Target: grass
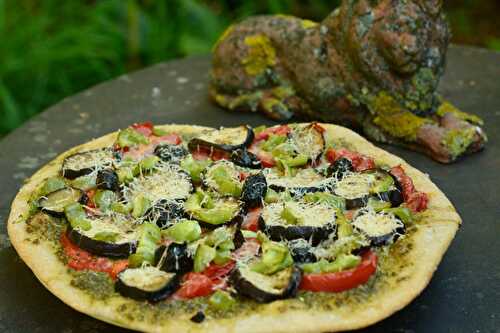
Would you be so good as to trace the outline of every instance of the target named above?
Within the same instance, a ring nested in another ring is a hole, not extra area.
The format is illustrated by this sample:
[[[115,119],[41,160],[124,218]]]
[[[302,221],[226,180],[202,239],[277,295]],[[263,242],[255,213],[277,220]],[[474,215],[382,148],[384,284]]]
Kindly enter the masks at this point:
[[[193,54],[207,53],[221,32],[233,21],[251,15],[263,13],[289,13],[312,19],[319,20],[331,11],[340,1],[322,0],[256,0],[252,1],[236,0],[167,0],[163,1],[145,0],[74,0],[70,1],[0,0],[0,106],[0,137],[17,127],[32,116],[65,97],[102,81],[154,63]],[[474,36],[473,43],[500,49],[500,36],[487,37],[478,41],[473,20],[467,15],[474,2],[463,0],[460,6],[450,11],[453,15],[451,20],[458,28],[459,36]]]

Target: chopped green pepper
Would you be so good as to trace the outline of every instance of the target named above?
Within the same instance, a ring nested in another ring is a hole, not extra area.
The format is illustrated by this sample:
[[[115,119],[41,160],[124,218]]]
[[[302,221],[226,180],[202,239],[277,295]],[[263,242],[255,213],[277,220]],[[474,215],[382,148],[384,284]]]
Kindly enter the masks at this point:
[[[208,160],[195,160],[190,154],[189,156],[181,161],[180,165],[182,169],[189,173],[191,177],[194,182],[200,182],[201,180],[201,174],[207,166],[208,167],[211,163],[211,161],[207,159]]]
[[[313,193],[307,193],[303,198],[305,202],[312,203],[323,203],[335,208],[337,208],[342,211],[346,209],[345,199],[341,197],[325,192],[315,192]]]
[[[382,210],[382,212],[389,213],[391,213],[398,217],[405,225],[411,224],[413,221],[413,216],[411,210],[406,207],[395,207],[393,208],[386,208]]]
[[[142,134],[138,132],[131,128],[127,128],[125,129],[120,131],[118,135],[117,142],[118,146],[122,148],[127,147],[133,147],[139,144],[148,144],[149,140]]]
[[[218,290],[209,298],[209,302],[210,306],[216,310],[223,311],[227,311],[231,309],[235,304],[236,302],[227,291]]]
[[[162,232],[168,236],[168,237],[179,243],[188,242],[192,242],[199,239],[201,236],[201,229],[197,221],[189,220],[181,220],[167,229]]]
[[[126,204],[118,202],[113,202],[109,208],[115,212],[122,214],[127,214],[131,212],[133,208],[131,204],[129,203]]]
[[[140,236],[138,242],[137,251],[129,257],[129,263],[131,267],[137,267],[141,265],[146,262],[147,263],[152,264],[154,260],[154,257],[157,245],[161,238],[161,232],[159,228],[155,224],[149,223],[143,223],[139,228],[138,232]]]
[[[93,238],[93,239],[106,242],[115,242],[119,234],[115,232],[112,232],[104,231],[102,232],[96,233]]]
[[[266,241],[261,244],[262,252],[262,256],[260,260],[252,264],[251,269],[256,272],[267,275],[271,275],[288,267],[293,264],[293,258],[292,258],[288,248],[286,245],[276,242],[270,241]]]
[[[89,190],[96,187],[97,186],[96,181],[97,183],[97,175],[96,173],[92,173],[87,175],[81,176],[70,181],[70,185],[75,188],[85,191]]]
[[[279,202],[280,197],[278,193],[271,188],[268,188],[264,200],[267,203],[274,203]]]
[[[204,244],[200,244],[197,249],[195,254],[194,261],[194,271],[196,272],[200,272],[204,270],[216,256],[216,251],[214,248]]]
[[[185,204],[186,211],[190,213],[195,218],[198,220],[215,225],[223,224],[231,220],[239,210],[240,207],[238,202],[230,200],[214,200],[207,194],[199,189],[188,198]]]
[[[97,205],[100,210],[104,212],[108,211],[111,207],[113,203],[117,200],[116,194],[112,191],[108,190],[98,190],[95,195],[94,197],[94,201]]]
[[[152,170],[160,160],[160,158],[156,156],[150,156],[141,160],[135,167],[133,171],[133,175],[138,175]]]
[[[293,209],[292,206],[289,205],[285,203],[282,210],[280,214],[280,217],[288,223],[286,224],[293,224],[293,225],[297,224],[301,222],[301,219]]]
[[[260,148],[266,151],[272,151],[274,148],[283,143],[288,139],[285,135],[280,135],[272,134],[268,137],[269,138],[260,144]]]
[[[372,208],[377,212],[379,212],[387,208],[389,208],[391,207],[391,203],[386,201],[379,200],[374,198],[369,198],[367,205],[368,206]]]
[[[237,180],[233,179],[227,169],[226,170],[227,166],[223,165],[218,165],[210,171],[209,175],[206,176],[210,177],[217,185],[217,191],[224,195],[229,195],[235,197],[240,197],[242,190],[242,184]]]
[[[140,194],[133,198],[133,204],[132,215],[134,218],[138,218],[144,215],[149,208],[150,208],[151,204],[150,200],[143,195],[141,194]]]
[[[63,188],[66,186],[65,180],[61,177],[55,176],[57,177],[51,177],[46,180],[44,184],[41,188],[39,194],[40,196],[44,196],[48,194]]]
[[[65,207],[64,210],[67,219],[73,228],[79,228],[86,231],[91,229],[91,223],[87,217],[86,213],[82,205],[78,203],[74,203]]]
[[[156,126],[154,126],[153,129],[153,135],[158,136],[164,136],[170,133]]]
[[[348,254],[342,254],[336,258],[333,262],[329,262],[324,259],[314,263],[309,263],[302,265],[302,268],[305,273],[329,273],[338,272],[352,268],[358,266],[361,261],[361,257],[356,255]]]

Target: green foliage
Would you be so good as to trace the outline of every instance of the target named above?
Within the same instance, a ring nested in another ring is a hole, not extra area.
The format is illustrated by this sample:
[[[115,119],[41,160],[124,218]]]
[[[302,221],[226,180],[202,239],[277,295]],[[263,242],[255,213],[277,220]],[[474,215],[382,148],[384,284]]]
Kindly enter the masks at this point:
[[[54,0],[37,1],[33,0],[0,0],[0,136],[8,132],[36,113],[65,97],[100,82],[130,71],[161,61],[193,54],[208,53],[222,31],[233,21],[257,14],[287,13],[318,21],[341,2],[337,0],[256,0],[252,1],[236,0],[85,0],[58,1]],[[498,48],[498,39],[491,39],[490,46]],[[467,20],[458,16],[457,21],[462,22]]]

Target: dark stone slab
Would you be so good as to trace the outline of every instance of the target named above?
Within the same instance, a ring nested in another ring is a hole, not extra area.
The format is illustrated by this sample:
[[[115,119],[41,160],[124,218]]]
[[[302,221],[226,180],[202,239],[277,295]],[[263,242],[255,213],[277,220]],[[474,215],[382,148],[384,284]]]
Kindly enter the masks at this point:
[[[26,177],[30,176],[38,168],[66,149],[135,122],[150,120],[156,123],[182,123],[214,126],[247,123],[254,125],[273,123],[257,114],[239,114],[226,112],[210,104],[206,94],[209,57],[197,57],[162,64],[104,83],[64,100],[32,119],[0,142],[0,273],[0,332],[99,332],[112,327],[72,310],[47,291],[35,278],[10,245],[6,233],[5,224],[12,199]],[[490,142],[484,152],[467,158],[459,163],[447,166],[438,164],[421,155],[398,148],[383,146],[387,150],[403,157],[414,166],[427,173],[448,196],[455,205],[463,218],[464,223],[429,285],[419,297],[404,309],[368,330],[374,332],[500,332],[500,194],[500,93],[500,54],[479,49],[452,47],[449,53],[447,73],[441,85],[442,94],[465,111],[477,113],[484,118]]]

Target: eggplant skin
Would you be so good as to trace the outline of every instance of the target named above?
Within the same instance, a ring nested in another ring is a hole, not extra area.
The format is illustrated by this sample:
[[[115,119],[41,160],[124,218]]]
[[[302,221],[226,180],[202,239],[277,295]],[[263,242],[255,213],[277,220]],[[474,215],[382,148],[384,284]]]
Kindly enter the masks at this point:
[[[184,205],[180,202],[175,200],[161,200],[149,209],[147,211],[145,214],[147,220],[155,222],[159,228],[163,228],[168,227],[171,221],[185,217]]]
[[[327,171],[327,175],[330,176],[335,175],[335,176],[338,180],[342,180],[345,174],[345,173],[354,171],[354,168],[351,161],[349,159],[345,158],[340,158],[328,167]]]
[[[229,144],[220,144],[209,142],[199,138],[194,138],[189,141],[188,145],[189,151],[195,151],[199,148],[204,148],[210,150],[214,149],[219,150],[230,153],[235,150],[247,147],[253,142],[255,136],[253,130],[250,126],[246,125],[247,134],[245,140],[240,144],[233,145]]]
[[[111,149],[107,148],[102,149],[97,149],[76,153],[65,158],[63,162],[62,169],[62,176],[68,179],[72,179],[92,173],[96,167],[84,167],[80,169],[72,169],[67,165],[72,162],[70,161],[79,156],[83,156],[87,155],[91,156],[93,154],[105,152],[105,153],[109,152],[109,157],[116,160],[116,156]],[[100,162],[104,163],[101,158]]]
[[[368,237],[371,246],[378,247],[390,244],[392,242],[396,242],[399,238],[402,235],[406,233],[406,229],[403,223],[402,226],[392,231],[391,233],[384,235],[376,237]]]
[[[235,164],[242,167],[245,167],[253,169],[261,169],[262,167],[261,161],[258,159],[256,155],[250,152],[245,148],[241,148],[233,151],[232,152],[230,156],[231,161]]]
[[[260,303],[268,303],[277,300],[295,297],[297,293],[302,277],[302,271],[297,266],[293,266],[291,276],[287,287],[279,294],[274,294],[261,290],[260,288],[244,278],[241,273],[238,267],[235,268],[231,274],[229,280],[231,284],[239,294],[255,300]]]
[[[62,189],[52,192],[41,198],[37,201],[37,206],[45,213],[54,217],[56,217],[60,218],[65,217],[64,209],[63,208],[59,211],[60,210],[52,210],[45,208],[44,207],[44,202],[46,202],[51,195],[57,192],[66,190],[69,188],[62,188]],[[81,191],[82,190],[72,188],[73,191],[77,191],[81,193],[79,200],[76,201],[82,205],[86,205],[89,199],[85,192]]]
[[[193,268],[193,258],[189,254],[186,242],[181,244],[175,243],[171,243],[168,248],[164,245],[158,248],[155,253],[155,266],[159,263],[165,251],[167,251],[166,256],[160,268],[162,270],[168,272],[172,272],[185,273],[191,271]]]
[[[104,169],[98,171],[96,180],[97,186],[97,188],[105,190],[110,190],[116,192],[120,190],[119,178],[117,174],[114,170],[110,169]]]
[[[346,203],[346,209],[348,210],[352,209],[361,208],[367,205],[370,196],[368,195],[357,198],[351,199],[345,199]]]
[[[204,321],[206,317],[203,311],[199,311],[189,319],[195,323],[200,323]]]
[[[152,292],[145,291],[138,288],[133,287],[129,286],[122,282],[119,276],[115,284],[115,290],[123,296],[134,299],[140,301],[147,301],[152,303],[156,303],[165,299],[172,295],[180,286],[183,274],[175,274],[169,282],[164,287],[159,290]]]
[[[157,157],[159,157],[162,161],[172,163],[179,163],[189,152],[183,147],[178,145],[168,144],[160,144],[155,148],[154,153]]]
[[[318,245],[321,241],[326,240],[332,233],[336,233],[337,228],[335,224],[328,224],[322,227],[304,226],[288,225],[290,226],[282,225],[267,225],[261,215],[259,219],[259,228],[273,241],[291,240],[300,239],[311,240],[311,244],[314,246]]]
[[[253,175],[246,178],[242,190],[241,199],[247,207],[255,207],[261,205],[264,198],[267,192],[267,184],[266,177],[262,173],[258,173],[260,174]]]
[[[129,255],[135,252],[136,248],[136,244],[132,242],[122,243],[118,244],[110,243],[93,239],[82,234],[77,231],[70,226],[68,226],[67,237],[75,244],[82,249],[96,255],[108,257],[113,258],[128,258]]]
[[[294,248],[294,249],[290,251],[294,262],[299,263],[312,263],[317,261],[317,259],[314,253],[310,251],[310,249],[306,247],[300,247],[298,248]]]

